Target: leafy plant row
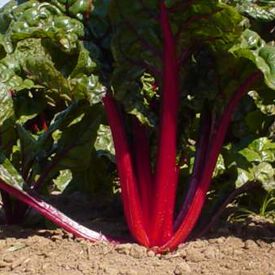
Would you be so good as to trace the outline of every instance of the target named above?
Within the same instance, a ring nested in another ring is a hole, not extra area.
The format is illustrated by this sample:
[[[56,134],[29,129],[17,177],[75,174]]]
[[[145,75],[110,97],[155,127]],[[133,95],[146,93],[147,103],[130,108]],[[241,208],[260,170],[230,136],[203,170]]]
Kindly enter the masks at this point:
[[[4,212],[7,223],[18,223],[24,220],[30,206],[34,208],[47,218],[76,235],[92,240],[110,240],[110,238],[81,227],[40,198],[50,193],[51,188],[65,189],[76,184],[105,197],[116,176],[114,169],[116,163],[125,218],[134,240],[147,247],[153,247],[160,252],[174,249],[189,238],[203,211],[207,197],[223,198],[223,185],[238,187],[258,181],[268,193],[274,190],[274,167],[275,159],[274,126],[275,48],[273,38],[274,9],[271,1],[211,1],[196,0],[180,1],[137,0],[131,2],[124,0],[102,1],[30,1],[11,1],[0,10],[0,107],[3,111],[0,116],[0,186]]]

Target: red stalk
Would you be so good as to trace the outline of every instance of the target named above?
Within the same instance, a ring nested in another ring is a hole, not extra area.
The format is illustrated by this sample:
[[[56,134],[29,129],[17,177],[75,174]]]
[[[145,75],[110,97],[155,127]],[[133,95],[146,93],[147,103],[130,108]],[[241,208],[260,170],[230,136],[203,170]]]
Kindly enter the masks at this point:
[[[149,242],[147,234],[145,230],[145,223],[143,213],[142,213],[140,200],[137,188],[137,181],[133,169],[133,165],[132,158],[127,139],[124,126],[119,113],[117,107],[115,100],[109,95],[104,97],[103,101],[106,112],[111,129],[116,153],[115,155],[121,186],[122,194],[122,198],[126,219],[130,230],[133,236],[137,241],[145,246],[149,246]]]
[[[40,116],[41,129],[44,129],[42,130],[47,131],[48,129],[48,127],[45,115],[43,112]]]
[[[185,199],[182,207],[176,219],[174,228],[177,230],[182,222],[196,191],[199,182],[204,168],[207,156],[207,152],[210,140],[211,132],[211,127],[212,121],[210,112],[206,112],[202,114],[201,123],[199,134],[198,142],[196,148],[195,161],[191,178],[190,179],[189,188]]]
[[[158,150],[158,156],[156,168],[155,183],[156,187],[152,221],[150,236],[153,245],[160,245],[166,242],[173,234],[173,221],[175,197],[178,177],[178,170],[176,162],[177,121],[179,97],[178,64],[176,53],[176,47],[169,20],[166,6],[162,0],[160,8],[160,22],[163,35],[164,44],[163,55],[163,86],[160,119],[160,132]]]
[[[84,238],[91,241],[112,241],[112,240],[97,232],[89,229],[79,224],[74,221],[52,206],[41,200],[37,198],[33,197],[26,193],[17,189],[17,188],[10,185],[6,183],[0,178],[0,189],[1,189],[13,196],[17,199],[33,208],[37,211],[42,215],[64,229],[68,232],[71,233],[77,237]]]
[[[36,123],[32,124],[31,128],[32,126],[32,131],[36,133],[40,131],[40,130],[37,123]]]
[[[249,88],[254,82],[258,80],[261,74],[258,72],[252,74],[244,81],[233,95],[231,99],[225,109],[218,125],[217,130],[212,139],[212,143],[210,147],[208,156],[209,158],[203,170],[203,174],[195,192],[194,197],[186,214],[182,223],[172,238],[165,244],[161,247],[159,249],[160,252],[174,249],[181,243],[186,240],[197,221],[200,215],[204,202],[206,198],[206,194],[210,185],[213,172],[215,168],[217,159],[224,141],[225,136],[230,123],[233,112],[241,99],[245,94]]]
[[[152,195],[152,174],[150,158],[150,151],[148,137],[146,132],[146,128],[135,118],[133,120],[133,132],[134,136],[133,140],[135,157],[135,164],[138,184],[141,203],[142,210],[144,214],[144,218],[146,230],[148,230],[150,215]]]

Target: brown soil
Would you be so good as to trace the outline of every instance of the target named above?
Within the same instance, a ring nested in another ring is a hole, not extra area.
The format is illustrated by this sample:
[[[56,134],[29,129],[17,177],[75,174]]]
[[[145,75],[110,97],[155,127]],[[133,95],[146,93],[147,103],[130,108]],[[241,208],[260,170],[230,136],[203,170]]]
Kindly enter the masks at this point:
[[[50,230],[46,229],[36,229],[7,226],[0,226],[0,274],[30,274],[34,275],[45,274],[49,275],[56,274],[76,275],[85,274],[126,274],[131,275],[140,274],[212,274],[275,275],[275,225],[258,219],[250,219],[246,224],[222,226],[204,238],[188,242],[175,251],[164,255],[156,255],[151,251],[136,244],[129,243],[118,245],[99,243],[91,243],[81,239],[77,239],[59,229]],[[119,221],[114,220],[113,216],[106,210],[104,218],[98,218],[93,211],[89,211],[88,203],[82,202],[72,207],[70,202],[75,200],[70,200],[62,206],[74,217],[78,217],[78,220],[92,228],[102,228],[106,233],[115,232],[121,236],[127,234],[125,226]]]

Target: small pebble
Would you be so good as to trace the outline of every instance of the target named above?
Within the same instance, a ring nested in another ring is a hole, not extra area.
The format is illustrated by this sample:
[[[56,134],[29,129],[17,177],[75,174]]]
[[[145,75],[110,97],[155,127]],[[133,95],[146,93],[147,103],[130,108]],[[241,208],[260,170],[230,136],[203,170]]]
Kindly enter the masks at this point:
[[[52,241],[56,241],[61,240],[64,238],[60,235],[53,235],[51,238]]]
[[[246,240],[244,246],[245,249],[255,249],[256,248],[257,250],[258,246],[257,243],[251,240]]]
[[[197,263],[202,261],[204,260],[204,256],[201,252],[196,250],[197,249],[188,249],[187,252],[186,259],[189,261]]]
[[[183,262],[179,264],[175,267],[174,274],[177,275],[182,275],[187,273],[191,273],[191,271],[192,271],[190,266],[187,263]]]
[[[154,251],[150,250],[147,252],[147,256],[150,257],[154,257],[155,255]]]
[[[218,252],[216,248],[214,247],[209,246],[204,252],[204,254],[205,258],[210,259],[215,259],[217,256]]]

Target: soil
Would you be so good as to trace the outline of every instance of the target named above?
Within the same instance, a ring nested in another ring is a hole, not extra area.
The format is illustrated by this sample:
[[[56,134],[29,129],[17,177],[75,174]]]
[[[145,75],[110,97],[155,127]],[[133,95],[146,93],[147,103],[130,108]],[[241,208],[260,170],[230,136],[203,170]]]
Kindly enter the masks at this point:
[[[143,247],[133,243],[127,243],[119,245],[100,243],[93,243],[78,239],[60,229],[52,229],[11,226],[0,226],[0,275],[13,274],[49,275],[62,274],[70,275],[93,274],[127,275],[150,274],[208,274],[275,275],[275,225],[264,220],[254,217],[241,224],[224,224],[215,228],[205,237],[185,243],[175,251],[164,255],[159,255]],[[87,201],[69,197],[58,201],[52,200],[61,209],[69,214],[80,222],[94,229],[101,229],[103,233],[115,233],[121,237],[127,237],[127,230],[122,220],[116,218],[121,216],[120,208],[113,206],[109,209],[102,208],[98,202],[96,206]],[[37,215],[33,214],[32,218],[37,220]]]

